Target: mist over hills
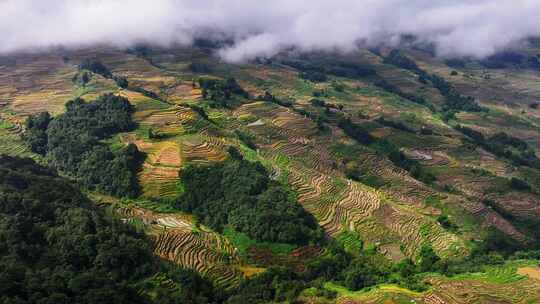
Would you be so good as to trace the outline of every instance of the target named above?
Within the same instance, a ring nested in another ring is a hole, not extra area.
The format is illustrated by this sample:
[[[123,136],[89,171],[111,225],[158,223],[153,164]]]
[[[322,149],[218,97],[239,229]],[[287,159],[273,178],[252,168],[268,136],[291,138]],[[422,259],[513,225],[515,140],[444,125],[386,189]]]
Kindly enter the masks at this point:
[[[352,51],[360,46],[393,45],[399,43],[403,34],[414,35],[419,41],[433,45],[439,56],[464,56],[485,57],[504,49],[522,44],[527,37],[540,35],[540,6],[537,0],[519,0],[515,1],[497,0],[465,1],[429,0],[358,0],[324,1],[282,0],[265,2],[234,0],[230,1],[212,0],[193,1],[179,0],[146,1],[142,0],[103,1],[97,0],[70,1],[66,0],[35,1],[31,0],[5,0],[0,2],[0,10],[3,14],[0,25],[3,41],[0,47],[1,53],[25,50],[32,50],[61,46],[73,48],[95,44],[110,44],[120,46],[130,46],[137,43],[146,43],[168,46],[174,44],[189,45],[197,38],[227,40],[231,43],[219,49],[218,54],[228,62],[239,62],[258,57],[268,57],[291,47],[302,51],[325,50]]]

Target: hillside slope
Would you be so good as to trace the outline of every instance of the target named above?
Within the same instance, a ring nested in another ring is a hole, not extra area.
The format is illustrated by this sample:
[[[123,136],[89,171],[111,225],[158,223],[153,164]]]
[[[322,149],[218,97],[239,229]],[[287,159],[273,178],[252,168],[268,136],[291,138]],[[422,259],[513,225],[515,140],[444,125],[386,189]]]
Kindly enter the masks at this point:
[[[131,116],[136,125],[97,139],[114,154],[131,144],[146,155],[136,177],[140,192],[130,198],[109,197],[91,188],[96,201],[116,211],[124,220],[133,222],[154,237],[156,255],[197,271],[226,289],[237,287],[243,279],[275,265],[304,269],[306,260],[327,255],[328,249],[322,244],[271,244],[251,239],[232,228],[214,232],[199,218],[192,218],[176,201],[187,191],[179,173],[187,167],[219,164],[231,158],[231,148],[248,161],[259,162],[265,167],[271,179],[289,190],[295,200],[317,221],[328,239],[340,240],[346,245],[360,238],[363,246],[395,262],[408,258],[421,263],[423,248],[429,248],[443,260],[463,259],[472,256],[479,246],[491,246],[506,257],[518,250],[539,249],[540,183],[540,112],[539,69],[533,66],[523,66],[498,57],[485,62],[472,61],[454,62],[432,57],[428,52],[416,49],[398,50],[363,50],[350,54],[281,54],[272,59],[241,65],[225,64],[212,55],[212,48],[166,49],[139,47],[131,50],[101,49],[14,55],[0,59],[0,153],[17,156],[29,156],[43,163],[49,163],[52,156],[33,153],[24,141],[27,117],[45,111],[56,117],[64,112],[64,105],[71,99],[82,98],[88,102],[106,94],[125,97],[133,107]],[[444,278],[435,276],[425,279],[433,285],[433,293],[422,295],[423,302],[473,303],[477,296],[460,295],[456,284],[465,284],[470,278]],[[540,289],[536,281],[521,277],[508,284],[509,290]],[[509,291],[500,293],[501,301],[517,302],[532,299],[531,295],[515,296]],[[499,282],[480,281],[478,289],[497,289]],[[523,61],[540,53],[540,49],[531,48],[524,51]]]

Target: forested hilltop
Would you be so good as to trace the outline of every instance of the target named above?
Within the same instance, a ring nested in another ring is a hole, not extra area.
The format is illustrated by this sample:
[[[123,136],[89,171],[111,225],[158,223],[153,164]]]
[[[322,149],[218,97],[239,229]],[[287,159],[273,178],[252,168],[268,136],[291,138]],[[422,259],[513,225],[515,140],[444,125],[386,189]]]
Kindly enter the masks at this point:
[[[533,303],[540,301],[540,191],[540,116],[537,66],[528,64],[540,51],[534,44],[519,53],[495,56],[482,61],[470,59],[442,60],[421,46],[399,49],[378,48],[345,54],[314,53],[285,53],[239,65],[227,64],[214,57],[211,43],[188,48],[166,49],[141,45],[130,49],[90,49],[0,57],[0,298],[2,303],[406,303]]]

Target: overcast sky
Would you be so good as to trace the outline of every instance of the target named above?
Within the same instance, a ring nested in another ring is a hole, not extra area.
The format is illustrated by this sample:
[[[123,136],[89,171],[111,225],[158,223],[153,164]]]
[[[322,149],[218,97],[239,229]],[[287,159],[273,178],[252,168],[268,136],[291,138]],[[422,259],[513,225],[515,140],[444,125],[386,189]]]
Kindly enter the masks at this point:
[[[283,49],[293,47],[303,50],[351,50],[360,45],[374,45],[380,43],[392,43],[403,33],[411,33],[426,41],[434,43],[440,56],[463,55],[482,57],[516,44],[531,35],[540,36],[540,0],[250,0],[32,0],[0,0],[0,53],[22,50],[33,50],[55,46],[75,47],[103,43],[126,46],[141,42],[168,45],[175,43],[190,44],[194,36],[213,35],[222,35],[233,38],[234,45],[218,52],[227,61],[240,61],[260,56],[271,56]]]

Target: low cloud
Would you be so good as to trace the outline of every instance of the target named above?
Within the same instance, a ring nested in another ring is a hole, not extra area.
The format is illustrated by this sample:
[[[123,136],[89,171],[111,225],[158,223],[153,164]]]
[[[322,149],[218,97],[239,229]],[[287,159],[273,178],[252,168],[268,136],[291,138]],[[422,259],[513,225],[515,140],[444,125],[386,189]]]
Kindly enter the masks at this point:
[[[267,1],[245,0],[85,0],[0,0],[0,32],[2,39],[0,43],[0,54],[24,50],[39,50],[57,46],[78,47],[96,44],[108,44],[118,46],[128,46],[138,43],[149,43],[167,46],[173,44],[189,45],[194,39],[206,36],[219,37],[229,40],[233,43],[219,50],[218,54],[227,61],[238,62],[261,56],[269,57],[285,49],[293,48],[305,51],[316,50],[334,50],[349,51],[361,46],[396,43],[402,34],[411,34],[426,42],[433,43],[439,56],[465,56],[484,57],[506,48],[514,46],[531,36],[540,36],[540,0],[296,0],[277,0]]]

